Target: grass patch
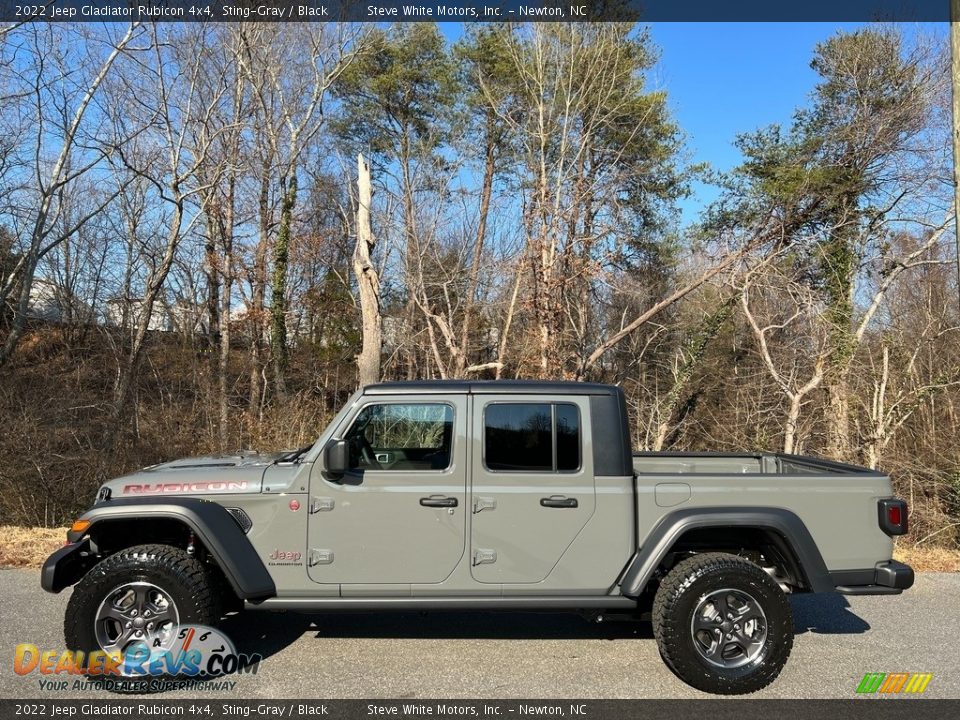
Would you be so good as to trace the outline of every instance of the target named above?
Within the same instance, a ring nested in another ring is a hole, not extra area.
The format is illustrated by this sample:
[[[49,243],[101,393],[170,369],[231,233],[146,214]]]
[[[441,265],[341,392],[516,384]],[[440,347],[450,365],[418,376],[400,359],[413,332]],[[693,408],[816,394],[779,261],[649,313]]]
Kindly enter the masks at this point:
[[[916,546],[904,546],[895,548],[894,559],[909,565],[917,572],[960,572],[960,548],[956,548]]]
[[[39,568],[49,555],[55,550],[63,545],[66,540],[66,528],[39,528],[12,526],[0,526],[0,567],[27,568]]]

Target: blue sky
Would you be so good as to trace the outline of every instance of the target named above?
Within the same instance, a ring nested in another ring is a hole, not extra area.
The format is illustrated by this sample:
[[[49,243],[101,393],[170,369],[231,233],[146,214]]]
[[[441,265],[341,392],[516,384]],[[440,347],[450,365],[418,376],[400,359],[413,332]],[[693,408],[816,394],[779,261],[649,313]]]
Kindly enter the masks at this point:
[[[738,164],[740,155],[733,143],[737,135],[774,123],[788,124],[796,107],[802,105],[815,84],[817,76],[809,65],[815,45],[838,31],[855,29],[858,24],[812,23],[659,23],[651,26],[651,37],[662,53],[651,79],[653,86],[666,90],[673,115],[687,136],[687,147],[694,162],[707,162],[716,170],[729,170]],[[700,208],[716,197],[716,188],[696,184],[693,195],[682,206],[685,223],[694,220]]]
[[[660,60],[650,77],[651,87],[666,90],[673,115],[687,136],[687,146],[691,162],[707,162],[716,170],[728,170],[737,165],[740,157],[733,143],[737,135],[774,123],[789,124],[794,110],[805,103],[816,82],[816,75],[809,66],[815,45],[842,30],[854,30],[864,23],[655,23],[650,26],[652,40],[660,50]],[[695,220],[700,209],[718,196],[715,188],[696,183],[692,196],[681,204],[684,224]],[[947,24],[905,25],[907,35],[920,31],[947,33]],[[444,31],[451,40],[460,37],[462,26],[445,23]]]

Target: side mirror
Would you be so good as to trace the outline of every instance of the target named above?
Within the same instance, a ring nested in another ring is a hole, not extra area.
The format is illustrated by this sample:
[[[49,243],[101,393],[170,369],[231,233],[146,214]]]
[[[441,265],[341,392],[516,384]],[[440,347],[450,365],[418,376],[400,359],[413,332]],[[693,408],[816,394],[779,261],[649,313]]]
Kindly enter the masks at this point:
[[[349,468],[349,448],[346,440],[334,440],[327,444],[324,450],[325,464],[326,471],[334,475],[342,475],[346,473]]]

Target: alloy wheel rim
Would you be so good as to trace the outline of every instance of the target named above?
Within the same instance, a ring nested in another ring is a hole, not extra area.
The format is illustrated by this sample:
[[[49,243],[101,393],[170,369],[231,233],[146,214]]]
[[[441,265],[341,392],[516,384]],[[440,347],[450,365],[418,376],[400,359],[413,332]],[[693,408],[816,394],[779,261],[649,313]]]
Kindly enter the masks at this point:
[[[702,659],[713,665],[727,669],[739,668],[754,661],[763,653],[768,637],[767,619],[760,603],[750,594],[740,589],[725,588],[708,593],[701,598],[693,614],[690,629],[693,645]]]
[[[115,588],[106,594],[97,611],[94,622],[95,638],[100,648],[108,653],[123,652],[136,642],[148,642],[152,645],[156,639],[160,639],[160,646],[167,648],[174,641],[179,621],[179,614],[177,606],[169,592],[152,583],[142,581],[126,583]]]

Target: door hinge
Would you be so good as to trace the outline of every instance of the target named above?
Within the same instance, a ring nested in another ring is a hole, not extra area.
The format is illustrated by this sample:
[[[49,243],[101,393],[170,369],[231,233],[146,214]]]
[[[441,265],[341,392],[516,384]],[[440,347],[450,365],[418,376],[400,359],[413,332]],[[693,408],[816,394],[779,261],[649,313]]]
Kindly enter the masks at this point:
[[[473,513],[478,513],[488,509],[496,509],[497,505],[497,502],[495,498],[487,496],[478,496],[474,498],[473,505]]]
[[[491,564],[496,562],[497,558],[497,554],[495,550],[491,549],[475,549],[473,556],[473,565],[476,566],[482,564]]]
[[[323,511],[330,511],[334,509],[335,505],[335,499],[328,497],[312,497],[310,503],[309,512],[311,514]]]
[[[323,565],[332,564],[334,560],[334,551],[327,549],[311,549],[309,555],[309,566]]]

